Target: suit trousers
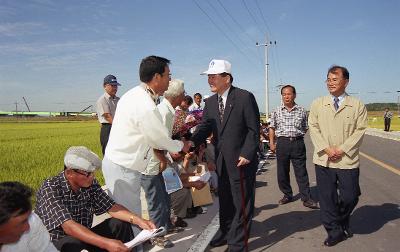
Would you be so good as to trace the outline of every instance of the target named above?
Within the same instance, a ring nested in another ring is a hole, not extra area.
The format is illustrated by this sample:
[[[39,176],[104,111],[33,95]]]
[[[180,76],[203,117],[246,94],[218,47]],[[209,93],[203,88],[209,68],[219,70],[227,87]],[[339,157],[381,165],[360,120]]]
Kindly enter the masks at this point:
[[[390,131],[391,118],[385,117],[384,120],[384,129],[385,127],[384,131]]]
[[[321,221],[329,236],[334,238],[343,234],[343,228],[349,227],[351,214],[358,202],[361,191],[359,185],[359,168],[351,169],[342,169],[330,168],[318,165],[315,165],[316,177],[318,191],[320,203],[320,213]]]
[[[102,148],[102,153],[104,157],[106,147],[107,145],[112,125],[110,124],[105,123],[101,125],[100,136],[100,141]]]
[[[252,176],[243,177],[244,198],[242,198],[241,184],[240,179],[233,179],[229,177],[225,163],[223,161],[223,166],[219,175],[218,186],[219,204],[220,226],[220,231],[226,238],[230,252],[236,251],[240,252],[245,251],[245,237],[250,238],[249,237],[251,226],[254,211],[255,191],[255,174]],[[245,209],[245,216],[242,210],[242,201],[244,200]],[[246,227],[247,235],[245,236],[245,230],[244,223],[246,223]],[[246,167],[240,169],[246,169]]]
[[[293,198],[293,193],[292,188],[290,184],[290,161],[293,167],[295,176],[299,189],[302,201],[306,201],[310,199],[310,195],[309,180],[308,173],[306,167],[306,149],[303,138],[293,140],[289,140],[288,138],[279,137],[277,140],[276,152],[277,164],[277,177],[279,188],[283,194],[289,198]]]
[[[108,238],[119,240],[125,243],[133,239],[134,237],[131,227],[131,224],[127,222],[124,222],[114,218],[109,218],[104,221],[96,226],[90,229],[90,230],[99,235]],[[71,236],[66,236],[61,239],[57,241],[53,242],[55,246],[59,251],[64,252],[80,252],[85,249],[91,252],[106,252],[107,250],[102,249],[98,247],[88,244]]]

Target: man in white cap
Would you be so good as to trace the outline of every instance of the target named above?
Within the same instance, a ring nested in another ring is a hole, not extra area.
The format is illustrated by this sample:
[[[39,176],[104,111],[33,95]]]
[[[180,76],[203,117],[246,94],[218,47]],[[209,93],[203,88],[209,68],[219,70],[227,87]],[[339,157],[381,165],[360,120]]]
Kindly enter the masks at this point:
[[[220,221],[220,228],[210,244],[213,248],[227,244],[229,251],[248,251],[247,243],[250,231],[254,208],[255,186],[255,177],[258,163],[257,154],[259,139],[259,112],[257,103],[253,94],[245,90],[232,86],[233,79],[231,71],[231,65],[228,61],[215,59],[210,62],[208,70],[203,73],[208,75],[208,81],[211,91],[215,94],[206,100],[201,123],[192,137],[193,145],[198,147],[208,136],[213,135],[215,150],[215,156],[218,178],[218,185]]]
[[[113,75],[107,75],[104,79],[103,85],[105,92],[102,96],[99,97],[96,103],[96,109],[99,121],[101,125],[100,137],[100,141],[102,148],[102,152],[104,156],[105,153],[105,149],[107,145],[112,124],[118,102],[120,98],[116,96],[118,90],[118,86],[122,86],[117,80],[117,78]]]
[[[68,149],[64,158],[64,171],[54,177],[47,179],[42,185],[37,193],[37,201],[35,209],[35,213],[40,217],[50,234],[51,239],[58,250],[71,252],[85,250],[92,251],[130,251],[123,243],[128,242],[134,237],[131,225],[136,225],[143,229],[154,229],[155,225],[151,222],[143,219],[131,212],[121,205],[115,203],[103,190],[94,177],[94,171],[101,167],[101,161],[96,154],[83,146],[73,146]],[[96,226],[92,228],[93,218],[94,214],[99,215],[107,212],[113,217],[108,219]]]

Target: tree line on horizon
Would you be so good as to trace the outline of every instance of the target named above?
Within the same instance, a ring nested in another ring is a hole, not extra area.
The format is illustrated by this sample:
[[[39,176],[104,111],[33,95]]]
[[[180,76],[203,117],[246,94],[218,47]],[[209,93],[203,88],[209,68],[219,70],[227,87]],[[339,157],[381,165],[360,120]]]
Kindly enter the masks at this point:
[[[370,103],[365,105],[368,111],[383,111],[387,108],[392,111],[397,111],[398,107],[398,104],[396,103]]]

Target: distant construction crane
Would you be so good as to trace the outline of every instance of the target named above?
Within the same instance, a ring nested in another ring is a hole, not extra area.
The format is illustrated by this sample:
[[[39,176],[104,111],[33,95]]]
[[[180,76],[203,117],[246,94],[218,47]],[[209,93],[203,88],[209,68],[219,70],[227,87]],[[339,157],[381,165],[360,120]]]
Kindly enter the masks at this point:
[[[26,97],[22,97],[29,112],[31,112],[31,111],[25,98]]]
[[[89,105],[89,106],[85,108],[81,111],[77,114],[79,114],[87,110],[93,106],[91,105]]]

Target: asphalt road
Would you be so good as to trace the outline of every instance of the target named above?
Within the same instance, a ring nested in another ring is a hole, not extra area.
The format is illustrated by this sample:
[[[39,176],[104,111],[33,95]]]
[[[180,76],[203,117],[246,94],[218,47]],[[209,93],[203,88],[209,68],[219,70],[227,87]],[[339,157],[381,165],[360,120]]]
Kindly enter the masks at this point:
[[[322,243],[326,237],[326,232],[320,223],[319,210],[312,210],[304,207],[299,199],[289,204],[281,206],[277,204],[282,195],[279,190],[276,180],[276,160],[270,160],[267,166],[268,170],[257,176],[256,209],[249,245],[250,251],[291,251],[295,252],[312,251],[360,251],[364,252],[375,251],[400,251],[400,141],[391,140],[373,136],[366,135],[360,151],[365,155],[361,155],[360,182],[362,194],[351,220],[351,227],[355,233],[353,237],[331,248],[324,247]],[[308,135],[305,139],[307,148],[307,164],[313,197],[317,197],[316,192],[315,173],[312,158],[313,147]],[[227,246],[216,248],[207,248],[206,251],[218,252],[225,251]],[[299,191],[292,172],[291,176],[294,193]]]

